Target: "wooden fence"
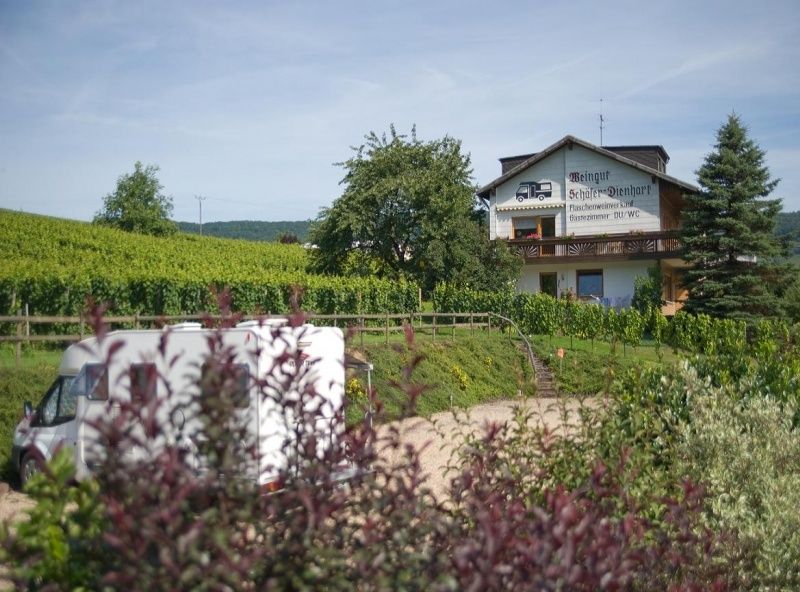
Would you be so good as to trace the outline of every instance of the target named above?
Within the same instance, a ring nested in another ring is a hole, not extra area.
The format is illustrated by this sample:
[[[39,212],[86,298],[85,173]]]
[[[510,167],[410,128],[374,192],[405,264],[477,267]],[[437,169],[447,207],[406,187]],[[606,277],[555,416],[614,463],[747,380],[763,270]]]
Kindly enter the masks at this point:
[[[492,329],[492,313],[452,313],[416,312],[403,314],[361,314],[349,315],[327,314],[310,314],[305,316],[310,322],[323,321],[321,324],[341,327],[360,339],[360,345],[364,346],[364,335],[368,333],[384,333],[387,344],[392,332],[403,331],[406,324],[411,325],[416,332],[429,332],[435,342],[438,333],[448,332],[453,339],[457,329],[469,329],[472,336],[476,329]],[[37,342],[58,342],[67,343],[79,341],[93,334],[92,326],[85,316],[45,316],[20,313],[13,316],[0,316],[0,327],[6,326],[6,334],[0,334],[0,342],[16,343],[16,356],[19,363],[22,345]],[[103,317],[103,322],[111,329],[122,327],[135,329],[160,328],[174,323],[192,321],[214,325],[229,320],[254,320],[286,317],[281,315],[261,316],[186,315],[159,316],[155,315],[109,316]],[[51,326],[51,330],[44,333],[31,331],[31,326]],[[71,331],[67,333],[56,333],[54,325],[60,325]]]

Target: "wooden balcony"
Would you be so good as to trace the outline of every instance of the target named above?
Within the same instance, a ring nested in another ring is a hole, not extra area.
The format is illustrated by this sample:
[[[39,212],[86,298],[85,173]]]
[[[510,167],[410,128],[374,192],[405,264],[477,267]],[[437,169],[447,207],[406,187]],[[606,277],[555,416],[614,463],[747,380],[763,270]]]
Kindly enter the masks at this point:
[[[624,260],[680,258],[681,250],[677,230],[663,231],[616,235],[544,238],[540,239],[517,239],[508,241],[509,246],[525,259],[525,263],[550,263],[610,260]]]

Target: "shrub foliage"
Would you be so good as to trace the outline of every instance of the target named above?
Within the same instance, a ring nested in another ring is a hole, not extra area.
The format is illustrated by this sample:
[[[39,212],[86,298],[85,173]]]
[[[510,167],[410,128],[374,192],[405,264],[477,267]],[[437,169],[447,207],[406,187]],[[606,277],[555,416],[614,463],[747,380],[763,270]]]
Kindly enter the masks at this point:
[[[60,458],[28,490],[39,502],[26,528],[3,532],[2,558],[18,586],[33,589],[323,589],[509,590],[518,588],[590,590],[603,589],[724,589],[725,581],[715,562],[718,546],[713,534],[701,524],[702,489],[681,480],[665,488],[671,495],[630,495],[628,457],[620,440],[591,448],[582,439],[584,471],[566,471],[571,442],[532,426],[521,409],[515,424],[488,424],[481,432],[468,435],[453,463],[448,494],[437,497],[427,486],[417,447],[402,444],[399,431],[391,426],[377,431],[364,422],[342,430],[341,445],[321,450],[318,444],[319,393],[293,389],[303,373],[300,352],[284,352],[274,369],[295,367],[295,374],[253,378],[263,397],[278,404],[289,431],[282,450],[287,464],[278,468],[282,490],[262,496],[253,482],[242,477],[254,454],[233,395],[237,370],[221,337],[209,340],[208,369],[203,385],[206,395],[193,401],[204,420],[193,449],[159,437],[175,431],[157,420],[162,399],[120,405],[119,414],[98,424],[104,453],[94,481],[81,485],[74,503],[52,503],[63,494],[68,471]],[[411,355],[400,386],[407,395],[409,414],[425,389],[411,378],[421,357]],[[344,463],[358,475],[342,486],[335,477]],[[58,561],[41,562],[53,548],[49,541],[58,542]],[[647,508],[656,504],[664,510],[653,518]],[[381,409],[375,392],[365,394]],[[408,345],[413,350],[413,333],[407,329]],[[401,450],[391,462],[387,450]],[[146,453],[131,459],[130,450]],[[65,569],[79,562],[83,569]]]

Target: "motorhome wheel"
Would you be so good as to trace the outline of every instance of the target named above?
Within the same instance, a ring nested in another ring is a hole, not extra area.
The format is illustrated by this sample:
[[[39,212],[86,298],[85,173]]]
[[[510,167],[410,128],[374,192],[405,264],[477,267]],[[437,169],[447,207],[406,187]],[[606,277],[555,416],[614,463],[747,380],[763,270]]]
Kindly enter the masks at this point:
[[[21,485],[24,486],[37,474],[41,471],[39,464],[33,454],[28,453],[24,457],[20,469],[20,477]]]

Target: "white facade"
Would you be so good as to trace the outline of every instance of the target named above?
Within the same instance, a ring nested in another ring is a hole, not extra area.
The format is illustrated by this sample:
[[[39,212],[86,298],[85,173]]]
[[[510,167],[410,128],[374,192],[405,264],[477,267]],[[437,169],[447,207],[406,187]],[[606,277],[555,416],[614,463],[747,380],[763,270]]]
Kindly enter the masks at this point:
[[[676,229],[679,225],[683,192],[696,192],[697,188],[665,174],[667,155],[661,146],[634,146],[605,149],[571,136],[567,136],[538,154],[500,159],[504,166],[514,167],[477,192],[489,205],[489,239],[510,240],[510,245],[526,260],[518,284],[518,290],[528,292],[544,291],[556,296],[572,293],[587,301],[599,301],[610,306],[629,306],[633,295],[636,277],[647,275],[647,270],[655,265],[666,266],[670,294],[678,287],[676,266],[681,267]]]
[[[635,279],[640,276],[647,276],[647,269],[657,262],[650,260],[638,261],[613,261],[600,264],[589,262],[555,264],[549,265],[524,265],[517,286],[518,291],[535,293],[541,291],[541,275],[556,273],[557,294],[566,293],[570,291],[574,294],[578,294],[577,278],[580,271],[602,270],[602,292],[594,295],[588,299],[597,301],[610,306],[625,307],[630,305],[633,294]]]
[[[564,147],[500,184],[490,198],[490,239],[520,238],[514,236],[514,229],[535,227],[535,220],[544,217],[555,217],[555,236],[573,235],[578,236],[654,231],[660,230],[659,193],[659,181],[657,177],[575,144],[571,149]],[[549,183],[552,188],[550,196],[542,199],[534,198],[517,199],[517,189],[530,182],[541,184]]]

